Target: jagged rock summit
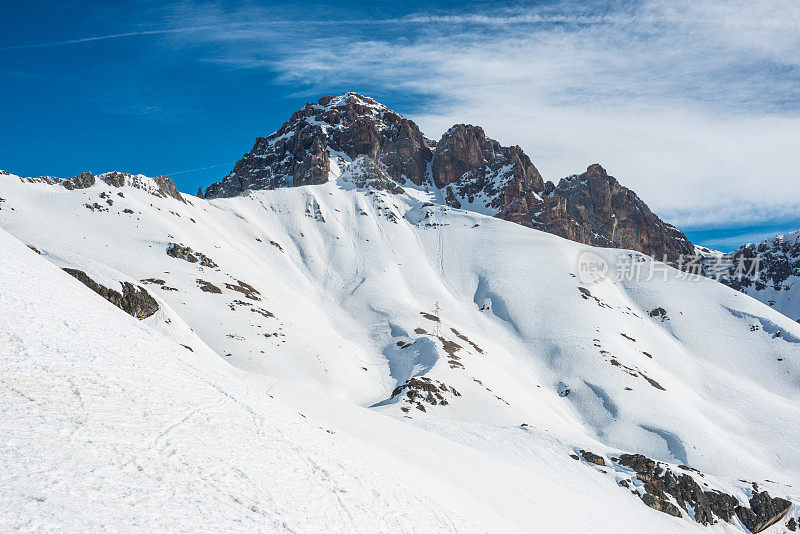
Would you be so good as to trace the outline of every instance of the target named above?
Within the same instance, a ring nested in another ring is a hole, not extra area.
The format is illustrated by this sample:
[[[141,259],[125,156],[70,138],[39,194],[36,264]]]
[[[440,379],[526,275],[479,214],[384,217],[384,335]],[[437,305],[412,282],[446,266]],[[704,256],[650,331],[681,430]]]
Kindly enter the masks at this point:
[[[450,206],[490,215],[591,245],[634,249],[659,258],[674,260],[682,254],[692,254],[693,246],[678,229],[661,221],[633,191],[623,187],[598,164],[591,165],[585,173],[564,178],[556,185],[545,181],[529,157],[519,146],[505,147],[487,136],[480,126],[457,124],[447,130],[438,142],[426,138],[415,123],[369,97],[350,92],[338,96],[325,96],[316,103],[308,103],[270,136],[257,138],[253,147],[223,180],[208,187],[203,195],[207,198],[236,196],[248,189],[273,189],[281,187],[320,184],[340,176],[353,160],[363,155],[380,165],[397,184],[422,187]]]
[[[360,155],[366,155],[382,164],[390,176],[402,183],[410,181],[418,185],[425,181],[428,163],[432,160],[431,142],[424,137],[416,124],[371,98],[353,92],[338,96],[323,97],[316,104],[308,104],[297,112],[272,135],[257,138],[252,150],[236,163],[233,169],[223,180],[208,187],[205,192],[206,197],[229,197],[238,195],[247,189],[273,189],[278,187],[320,184],[341,173],[347,164]]]
[[[599,164],[592,164],[585,173],[564,178],[544,196],[543,201],[535,207],[538,211],[533,218],[533,227],[571,240],[596,246],[633,249],[660,259],[676,260],[679,255],[693,255],[693,246],[681,231],[657,217],[633,191],[623,186]]]

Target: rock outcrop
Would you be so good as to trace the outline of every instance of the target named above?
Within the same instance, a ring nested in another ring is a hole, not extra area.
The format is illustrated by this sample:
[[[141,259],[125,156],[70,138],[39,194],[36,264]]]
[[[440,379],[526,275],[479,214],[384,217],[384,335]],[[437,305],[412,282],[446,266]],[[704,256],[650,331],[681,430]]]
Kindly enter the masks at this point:
[[[790,290],[800,277],[800,231],[787,234],[783,234],[756,244],[751,243],[747,244],[730,254],[730,265],[728,269],[728,276],[722,278],[722,282],[738,290],[751,289],[759,291],[769,288],[777,292]]]
[[[86,171],[71,178],[65,179],[63,182],[64,187],[69,190],[80,189],[84,189],[93,186],[96,181],[95,176],[90,172]]]
[[[665,465],[640,454],[622,454],[617,458],[611,458],[615,464],[629,468],[636,473],[636,478],[643,483],[644,494],[633,490],[645,504],[658,511],[679,517],[690,510],[695,521],[704,525],[715,524],[719,519],[730,524],[735,516],[754,534],[762,531],[781,520],[793,504],[789,501],[778,497],[772,497],[765,491],[759,492],[755,483],[753,483],[753,493],[748,506],[740,504],[736,497],[715,489],[704,489],[689,472],[695,472],[698,476],[703,477],[701,473],[687,466],[678,466],[686,473],[677,473]]]
[[[128,186],[145,190],[154,195],[160,197],[170,197],[185,203],[185,200],[175,186],[172,179],[164,176],[160,176],[149,178],[142,175],[136,175],[115,171],[106,173],[96,176],[102,181],[110,186],[118,188]]]
[[[756,533],[763,531],[779,521],[785,516],[791,506],[791,502],[781,498],[773,498],[765,491],[761,492],[755,491],[749,502],[750,506],[749,508],[741,506],[736,506],[736,514],[742,522],[751,532]]]
[[[216,263],[207,256],[200,252],[194,251],[189,247],[181,244],[171,243],[166,247],[166,254],[171,257],[184,260],[190,263],[195,263],[200,262],[200,265],[210,268],[214,268],[218,267]]]
[[[345,184],[351,184],[357,188],[364,189],[387,191],[395,194],[402,194],[403,190],[389,175],[381,166],[368,156],[362,155],[357,158],[350,164],[345,172],[341,175],[340,180]]]
[[[140,286],[135,286],[128,282],[121,282],[122,288],[122,292],[106,287],[98,283],[91,278],[83,271],[70,268],[64,268],[63,270],[78,280],[93,291],[111,303],[135,318],[142,320],[152,315],[158,311],[159,307],[156,301],[145,289]]]

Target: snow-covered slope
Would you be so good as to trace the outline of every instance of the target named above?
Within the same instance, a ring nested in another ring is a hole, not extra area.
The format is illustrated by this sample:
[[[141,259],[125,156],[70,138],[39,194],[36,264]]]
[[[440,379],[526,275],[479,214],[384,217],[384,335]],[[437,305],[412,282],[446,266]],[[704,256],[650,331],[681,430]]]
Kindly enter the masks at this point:
[[[20,511],[13,521],[50,519],[56,525],[81,504],[56,482],[67,473],[50,449],[71,433],[63,459],[89,447],[99,480],[84,482],[98,505],[85,514],[87,525],[98,525],[119,502],[134,503],[114,524],[177,528],[190,511],[223,526],[236,515],[245,529],[259,526],[311,530],[325,521],[342,530],[493,530],[660,531],[698,528],[691,503],[678,519],[652,510],[617,481],[630,482],[632,470],[614,459],[625,451],[703,471],[697,480],[748,505],[754,480],[771,495],[797,501],[800,478],[800,325],[747,296],[707,279],[686,281],[674,269],[665,277],[581,282],[580,262],[589,254],[611,266],[661,267],[636,252],[588,247],[501,220],[430,203],[416,188],[394,193],[399,186],[382,175],[370,181],[353,168],[329,183],[212,200],[153,195],[148,189],[104,183],[70,191],[55,183],[30,183],[13,176],[0,176],[0,227],[41,253],[40,257],[3,236],[3,307],[5,346],[3,379],[16,388],[5,392],[3,417],[20,432],[2,456],[7,464],[31,462],[53,482],[40,484],[17,471],[0,486]],[[138,323],[51,265],[79,269],[106,288],[123,281],[136,282],[159,300],[160,312]],[[182,503],[168,514],[145,494],[163,495],[177,488]],[[21,442],[50,432],[40,454],[17,451]],[[580,448],[604,456],[604,468],[570,458]],[[737,516],[705,529],[741,531]],[[80,405],[82,389],[108,399]],[[125,492],[129,476],[146,485]]]

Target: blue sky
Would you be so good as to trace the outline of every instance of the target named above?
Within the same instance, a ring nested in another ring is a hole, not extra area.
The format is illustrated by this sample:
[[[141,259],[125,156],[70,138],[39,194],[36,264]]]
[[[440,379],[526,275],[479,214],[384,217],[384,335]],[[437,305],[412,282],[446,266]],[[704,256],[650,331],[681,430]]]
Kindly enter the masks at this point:
[[[436,138],[454,122],[474,122],[503,143],[521,145],[547,179],[557,180],[598,161],[623,183],[638,192],[655,211],[700,242],[725,249],[767,234],[800,228],[800,4],[792,0],[736,2],[657,0],[638,2],[517,2],[508,4],[448,2],[302,3],[284,2],[50,2],[0,3],[0,168],[23,175],[73,175],[84,170],[112,170],[171,175],[180,189],[191,193],[223,176],[259,135],[268,135],[305,102],[350,90],[364,92],[417,121],[429,137]]]

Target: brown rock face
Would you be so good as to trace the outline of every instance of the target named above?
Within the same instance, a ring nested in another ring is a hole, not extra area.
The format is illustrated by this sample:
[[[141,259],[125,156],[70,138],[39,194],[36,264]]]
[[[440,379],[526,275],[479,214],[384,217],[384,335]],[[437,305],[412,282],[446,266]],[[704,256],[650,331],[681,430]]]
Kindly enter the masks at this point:
[[[352,159],[364,154],[382,164],[388,174],[397,182],[404,183],[408,180],[419,185],[426,179],[428,163],[432,158],[429,142],[422,134],[416,124],[370,98],[354,93],[347,93],[337,97],[330,96],[321,98],[316,104],[309,104],[295,113],[278,131],[266,138],[258,137],[252,150],[236,163],[231,173],[220,182],[211,185],[205,192],[205,197],[227,197],[237,195],[247,189],[272,189],[278,187],[325,183],[332,168],[330,157],[336,158],[338,153]]]
[[[542,202],[536,206],[537,213],[531,218],[533,227],[575,241],[597,246],[633,249],[660,259],[664,257],[674,261],[681,254],[693,254],[693,247],[682,232],[658,218],[634,192],[622,186],[597,163],[589,167],[585,173],[565,178],[544,197]]]
[[[481,127],[459,124],[449,129],[437,144],[432,167],[432,176],[435,187],[446,190],[446,202],[452,206],[458,207],[477,204],[476,208],[497,212],[503,218],[517,222],[532,208],[538,194],[545,190],[542,177],[529,158],[519,146],[503,147],[496,141],[487,137]]]

